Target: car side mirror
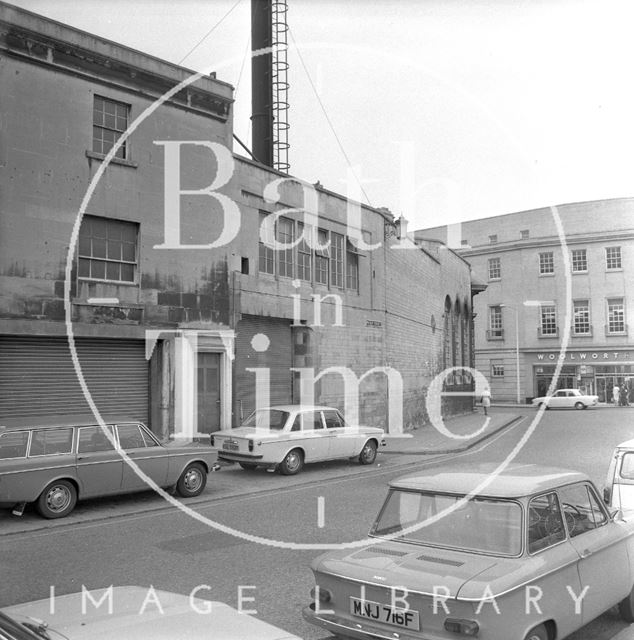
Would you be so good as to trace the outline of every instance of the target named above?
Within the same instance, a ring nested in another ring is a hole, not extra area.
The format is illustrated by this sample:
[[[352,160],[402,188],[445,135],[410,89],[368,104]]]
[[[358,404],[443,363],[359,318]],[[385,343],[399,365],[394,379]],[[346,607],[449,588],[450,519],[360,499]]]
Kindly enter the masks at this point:
[[[605,503],[605,504],[609,504],[611,500],[611,488],[606,486],[603,490],[603,499]]]

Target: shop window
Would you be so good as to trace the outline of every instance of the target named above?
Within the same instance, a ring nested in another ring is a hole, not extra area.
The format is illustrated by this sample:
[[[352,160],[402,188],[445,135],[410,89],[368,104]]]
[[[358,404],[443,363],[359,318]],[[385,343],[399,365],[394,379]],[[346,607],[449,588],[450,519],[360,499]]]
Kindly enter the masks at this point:
[[[79,233],[78,256],[78,278],[85,279],[115,282],[132,283],[136,282],[137,274],[137,257],[138,225],[135,223],[92,216],[84,216]]]
[[[552,337],[557,336],[556,309],[554,305],[544,305],[540,307],[540,320],[539,333],[540,337]]]
[[[576,249],[571,251],[572,272],[574,273],[587,272],[588,268],[587,257],[587,249]]]
[[[591,335],[591,330],[589,304],[588,300],[579,300],[573,302],[573,333],[576,335]]]
[[[622,270],[621,250],[621,246],[615,247],[606,247],[606,270]]]
[[[543,252],[539,254],[539,275],[547,275],[554,274],[554,256],[553,252]]]
[[[492,258],[488,259],[488,274],[489,280],[499,280],[501,277],[501,261],[499,257],[495,257],[497,258]]]
[[[607,313],[608,317],[607,330],[607,334],[621,334],[625,333],[626,326],[625,325],[625,310],[623,298],[613,298],[607,300]]]
[[[94,96],[93,111],[93,143],[92,148],[95,153],[106,155],[128,127],[130,105],[98,96]],[[124,160],[128,158],[127,140],[116,150],[115,157]]]

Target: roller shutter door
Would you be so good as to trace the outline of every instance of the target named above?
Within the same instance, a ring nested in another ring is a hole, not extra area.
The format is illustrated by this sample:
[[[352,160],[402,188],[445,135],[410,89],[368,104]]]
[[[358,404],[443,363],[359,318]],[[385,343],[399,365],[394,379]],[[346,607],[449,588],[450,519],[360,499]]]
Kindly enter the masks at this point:
[[[90,414],[90,407],[85,399],[72,362],[68,342],[65,337],[42,337],[0,336],[0,417],[29,417],[53,415],[69,415]],[[127,417],[148,423],[149,369],[145,354],[144,341],[111,339],[76,338],[75,342],[79,360],[87,386],[100,413]]]
[[[236,401],[234,424],[242,417],[246,418],[255,409],[255,373],[247,371],[245,368],[268,367],[270,371],[270,401],[271,405],[292,403],[292,345],[291,326],[289,320],[244,315],[237,325],[236,333],[235,381],[234,385]],[[267,351],[259,352],[253,349],[251,341],[258,334],[264,334],[270,342]]]

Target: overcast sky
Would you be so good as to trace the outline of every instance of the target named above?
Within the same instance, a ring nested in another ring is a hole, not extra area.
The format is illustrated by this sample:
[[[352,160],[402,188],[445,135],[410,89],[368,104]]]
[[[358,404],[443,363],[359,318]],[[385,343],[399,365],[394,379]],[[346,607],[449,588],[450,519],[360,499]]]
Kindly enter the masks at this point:
[[[413,229],[562,203],[633,195],[634,103],[634,38],[630,35],[634,13],[630,0],[329,0],[288,0],[290,30],[290,174],[346,194],[346,177],[352,165],[372,206],[385,206],[409,219]],[[249,144],[250,78],[248,51],[250,20],[250,0],[111,0],[15,0],[14,4],[195,70],[217,71],[218,78],[236,86],[235,133]]]

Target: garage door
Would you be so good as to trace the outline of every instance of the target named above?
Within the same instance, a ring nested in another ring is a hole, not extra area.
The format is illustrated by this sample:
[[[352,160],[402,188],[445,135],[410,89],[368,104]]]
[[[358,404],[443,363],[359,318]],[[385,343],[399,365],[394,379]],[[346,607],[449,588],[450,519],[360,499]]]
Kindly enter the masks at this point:
[[[40,337],[0,336],[0,417],[32,417],[37,416],[90,414],[90,408],[84,396],[73,365],[66,337]],[[145,355],[145,341],[84,338],[76,338],[75,342],[83,375],[91,395],[100,413],[127,417],[148,423],[149,368]]]

